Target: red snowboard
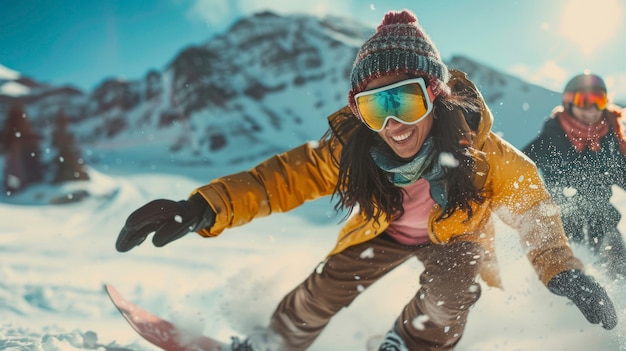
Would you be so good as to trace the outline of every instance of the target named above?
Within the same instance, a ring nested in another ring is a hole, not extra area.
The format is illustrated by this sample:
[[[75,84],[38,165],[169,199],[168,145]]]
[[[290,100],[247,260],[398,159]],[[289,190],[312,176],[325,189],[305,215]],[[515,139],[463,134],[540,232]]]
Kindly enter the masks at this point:
[[[138,334],[151,343],[167,351],[229,351],[231,346],[221,342],[205,336],[193,334],[180,328],[169,322],[147,311],[127,300],[110,284],[105,284],[105,289],[113,303],[131,326]]]

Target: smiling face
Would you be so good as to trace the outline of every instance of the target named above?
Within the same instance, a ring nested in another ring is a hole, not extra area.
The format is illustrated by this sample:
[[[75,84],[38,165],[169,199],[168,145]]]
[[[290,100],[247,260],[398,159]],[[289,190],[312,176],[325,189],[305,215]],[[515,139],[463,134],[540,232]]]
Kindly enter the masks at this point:
[[[394,119],[389,119],[384,129],[378,133],[379,135],[400,158],[409,159],[416,155],[422,146],[429,134],[433,124],[433,115],[431,111],[429,115],[419,122],[411,125],[404,124]],[[407,75],[393,75],[391,76],[384,76],[373,80],[366,86],[365,90],[371,90],[411,78]]]

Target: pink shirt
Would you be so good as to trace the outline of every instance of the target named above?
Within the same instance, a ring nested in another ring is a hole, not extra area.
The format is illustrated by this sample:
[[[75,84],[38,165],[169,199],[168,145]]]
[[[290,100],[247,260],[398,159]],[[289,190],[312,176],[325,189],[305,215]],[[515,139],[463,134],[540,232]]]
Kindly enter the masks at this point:
[[[405,245],[418,245],[427,242],[429,239],[427,229],[429,216],[435,202],[430,195],[430,186],[427,180],[421,178],[414,183],[403,188],[406,192],[403,203],[404,208],[404,212],[403,216],[391,222],[389,226],[385,231],[398,242]]]

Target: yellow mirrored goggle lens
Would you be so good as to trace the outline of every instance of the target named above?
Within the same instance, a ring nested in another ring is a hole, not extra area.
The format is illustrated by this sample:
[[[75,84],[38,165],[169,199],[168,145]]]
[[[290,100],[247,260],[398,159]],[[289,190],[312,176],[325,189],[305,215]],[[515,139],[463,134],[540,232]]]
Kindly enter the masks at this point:
[[[392,118],[404,124],[413,124],[417,123],[427,116],[432,109],[432,104],[429,98],[424,82],[422,78],[416,78],[403,81],[384,87],[360,93],[355,96],[357,107],[363,122],[371,129],[375,131],[379,131],[383,130],[388,120]]]
[[[608,102],[607,93],[600,91],[589,91],[585,92],[577,92],[574,94],[572,103],[576,106],[584,109],[592,107],[595,105],[599,110],[604,110],[607,106]]]

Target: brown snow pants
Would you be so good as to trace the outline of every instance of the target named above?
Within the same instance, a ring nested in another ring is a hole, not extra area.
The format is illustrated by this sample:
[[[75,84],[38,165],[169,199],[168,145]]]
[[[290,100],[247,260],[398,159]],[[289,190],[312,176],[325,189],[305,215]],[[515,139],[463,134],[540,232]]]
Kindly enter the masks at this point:
[[[469,309],[480,297],[481,290],[477,279],[483,250],[480,245],[472,242],[459,242],[442,245],[428,243],[416,246],[408,246],[397,243],[385,233],[370,241],[350,248],[331,257],[283,299],[272,316],[270,327],[284,339],[287,351],[306,350],[321,332],[334,314],[348,305],[369,286],[393,269],[414,256],[424,264],[424,270],[420,276],[420,287],[416,294],[404,308],[394,325],[410,350],[452,350],[462,336]]]

